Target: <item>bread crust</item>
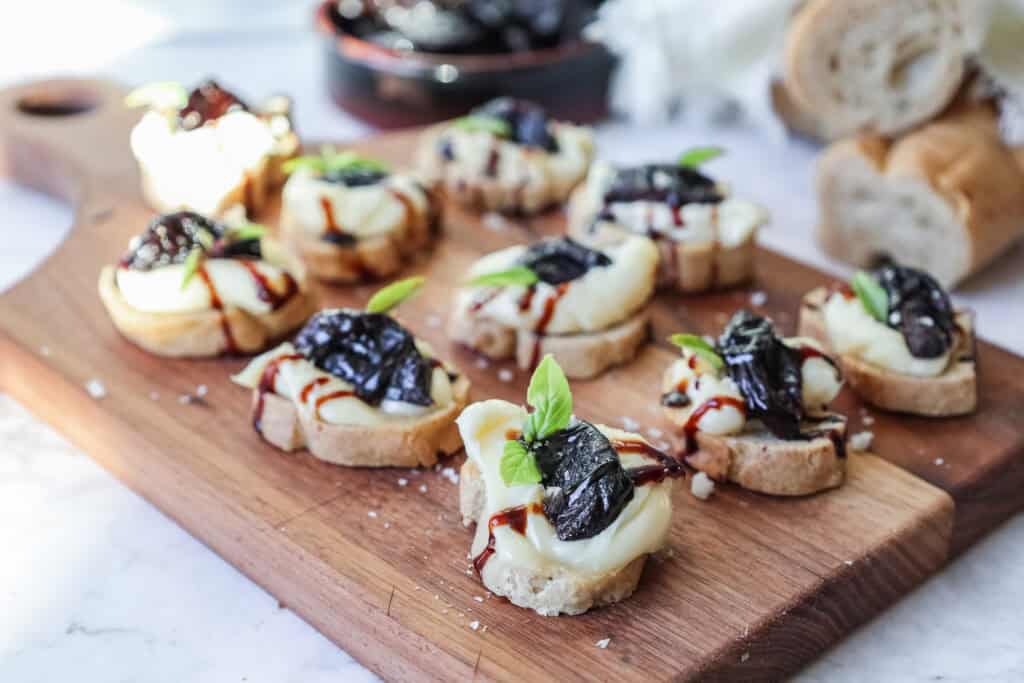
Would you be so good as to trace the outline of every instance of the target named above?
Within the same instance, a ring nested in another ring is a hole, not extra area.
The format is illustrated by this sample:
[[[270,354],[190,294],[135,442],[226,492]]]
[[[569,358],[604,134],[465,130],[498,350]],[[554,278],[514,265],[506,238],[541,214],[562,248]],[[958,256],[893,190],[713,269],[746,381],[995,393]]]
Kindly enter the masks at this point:
[[[141,311],[129,305],[116,285],[116,267],[108,266],[101,271],[98,286],[100,297],[117,330],[131,342],[153,354],[169,357],[198,358],[213,357],[226,353],[256,353],[267,349],[273,341],[302,325],[316,309],[316,297],[309,289],[304,279],[297,277],[299,290],[278,309],[262,315],[253,314],[231,305],[221,310],[211,309],[186,313],[154,313]]]
[[[337,465],[367,467],[407,467],[432,466],[440,456],[452,454],[463,447],[455,419],[468,402],[470,381],[462,374],[453,382],[453,402],[449,407],[420,417],[379,425],[344,425],[328,423],[318,418],[313,412],[300,413],[292,401],[271,392],[253,391],[251,414],[254,426],[264,439],[276,447],[288,452],[304,448],[317,458]]]
[[[753,276],[756,239],[756,231],[741,243],[727,247],[715,242],[678,242],[662,238],[652,238],[659,250],[659,262],[656,277],[657,288],[667,288],[686,293],[699,292],[736,286],[750,280]],[[606,221],[595,222],[595,213],[587,206],[585,187],[581,185],[573,193],[568,206],[568,234],[582,243],[595,247],[615,245],[633,234]]]
[[[892,142],[870,134],[831,145],[819,158],[817,174],[820,215],[817,238],[827,254],[864,267],[885,252],[901,262],[928,272],[949,289],[990,263],[1024,235],[1024,170],[1013,152],[999,137],[996,114],[988,105],[964,104],[928,125]]]
[[[598,376],[610,367],[626,363],[635,358],[643,344],[650,339],[650,314],[646,308],[614,326],[598,332],[561,335],[539,335],[533,331],[506,327],[491,319],[471,313],[466,305],[459,305],[453,312],[447,328],[451,339],[496,360],[514,358],[519,369],[531,370],[533,365],[546,354],[551,354],[562,368],[567,377],[575,379],[588,379]]]
[[[900,374],[875,365],[850,354],[837,355],[837,360],[849,385],[866,402],[887,410],[931,417],[944,417],[973,413],[977,406],[977,384],[973,316],[968,312],[957,312],[955,321],[965,334],[954,351],[951,363],[944,373],[936,377],[925,377]],[[828,295],[826,288],[818,288],[807,294],[802,301],[799,319],[799,335],[816,339],[826,349],[831,349],[822,309]]]
[[[481,579],[486,588],[496,595],[505,597],[515,605],[533,610],[544,616],[571,615],[581,614],[592,608],[615,603],[627,598],[635,591],[647,559],[647,555],[641,555],[615,571],[599,575],[585,575],[560,566],[539,568],[513,565],[507,562],[499,562],[493,557],[484,566]],[[481,519],[486,506],[486,491],[478,467],[467,459],[460,471],[460,510],[465,526],[487,522]]]

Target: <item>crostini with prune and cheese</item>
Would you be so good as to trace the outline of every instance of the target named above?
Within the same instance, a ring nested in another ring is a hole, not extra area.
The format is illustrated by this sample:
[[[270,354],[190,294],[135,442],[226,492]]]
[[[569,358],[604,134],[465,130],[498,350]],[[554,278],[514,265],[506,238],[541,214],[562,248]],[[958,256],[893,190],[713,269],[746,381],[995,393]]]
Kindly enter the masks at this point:
[[[692,334],[673,335],[672,341],[680,346],[682,355],[664,372],[661,401],[666,418],[681,430],[686,442],[686,462],[716,480],[734,482],[745,488],[768,494],[790,496],[809,494],[841,485],[845,476],[846,418],[827,409],[830,402],[839,394],[843,375],[815,340],[803,338],[780,338],[770,320],[743,309],[735,314],[716,343]]]
[[[252,360],[233,380],[253,392],[252,425],[264,440],[287,452],[304,448],[321,460],[341,465],[372,467],[412,467],[433,465],[440,456],[455,452],[462,446],[454,420],[467,403],[470,383],[456,368],[440,360],[426,342],[418,338],[387,312],[410,295],[422,284],[422,278],[412,278],[391,284],[372,297],[365,310],[331,309],[316,313],[294,339]]]
[[[654,291],[657,250],[651,239],[636,236],[602,250],[591,249],[567,237],[547,239],[527,246],[514,246],[489,254],[471,265],[465,286],[458,292],[449,324],[450,337],[492,359],[514,358],[520,368],[531,371],[545,354],[553,355],[570,378],[583,379],[597,376],[611,366],[630,362],[649,338],[649,315],[646,307]]]
[[[874,272],[858,272],[849,286],[816,289],[805,296],[800,313],[799,333],[818,340],[836,357],[852,389],[866,402],[887,410],[934,417],[968,414],[977,408],[977,384],[973,316],[969,311],[958,311],[953,306],[948,295],[933,277],[922,271],[886,260]]]
[[[584,176],[593,156],[593,136],[589,128],[550,119],[544,109],[534,103],[505,97],[494,100],[474,110],[467,116],[430,129],[424,134],[418,153],[418,170],[429,180],[438,182],[448,197],[457,203],[474,209],[524,215],[534,214],[565,201]]]
[[[636,588],[648,556],[664,548],[671,523],[673,482],[684,474],[681,463],[651,446],[642,436],[586,421],[573,416],[572,398],[566,377],[549,355],[539,364],[526,393],[531,410],[499,399],[470,404],[457,419],[467,456],[460,475],[460,509],[465,525],[477,524],[470,552],[476,572],[487,590],[542,615],[577,614],[628,598]]]
[[[256,224],[230,226],[189,210],[156,216],[141,235],[131,239],[129,251],[116,266],[105,267],[99,277],[99,294],[116,328],[129,340],[153,354],[175,357],[211,357],[223,354],[248,354],[263,351],[275,340],[300,326],[315,310],[316,298],[307,283],[302,266]]]
[[[319,155],[299,157],[288,161],[284,167],[289,176],[282,193],[281,229],[286,240],[302,257],[313,277],[333,282],[354,283],[387,277],[397,273],[408,261],[427,248],[440,227],[440,205],[433,190],[414,175],[392,171],[382,162],[347,151],[341,153],[326,147]]]
[[[631,235],[643,235],[653,238],[659,250],[658,286],[684,292],[695,292],[734,286],[752,277],[757,232],[767,221],[769,215],[763,207],[746,200],[730,196],[727,185],[715,181],[698,169],[699,164],[717,155],[718,148],[698,148],[685,153],[679,163],[620,167],[601,161],[592,164],[586,181],[574,192],[569,205],[569,234],[582,242],[593,245],[614,244]]]

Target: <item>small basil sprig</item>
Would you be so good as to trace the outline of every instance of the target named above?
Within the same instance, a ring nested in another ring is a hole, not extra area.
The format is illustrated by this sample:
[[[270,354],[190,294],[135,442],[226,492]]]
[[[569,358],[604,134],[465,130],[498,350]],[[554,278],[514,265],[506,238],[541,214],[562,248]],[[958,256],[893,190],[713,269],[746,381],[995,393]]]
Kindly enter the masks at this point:
[[[505,442],[499,470],[506,486],[540,483],[541,475],[530,447],[534,442],[546,438],[568,426],[572,416],[573,400],[566,376],[552,356],[548,353],[534,371],[527,393],[527,402],[533,408],[523,425],[521,440],[510,440]]]
[[[493,287],[516,286],[529,286],[539,282],[539,278],[535,272],[524,266],[516,266],[507,270],[480,275],[465,284],[470,287],[479,287],[488,286]]]
[[[366,313],[386,313],[411,297],[422,287],[426,279],[422,276],[416,276],[395,282],[385,287],[374,294],[366,305]]]
[[[885,323],[887,318],[888,310],[888,295],[885,289],[869,274],[863,271],[858,271],[854,276],[851,282],[851,287],[869,314],[880,322]]]
[[[228,233],[228,239],[231,241],[244,241],[256,239],[261,239],[266,236],[267,232],[266,228],[262,225],[254,223],[246,223],[231,229]]]
[[[184,290],[189,283],[198,271],[205,257],[205,251],[199,246],[194,246],[188,255],[184,263],[184,271],[180,289]]]
[[[668,340],[683,349],[689,350],[710,364],[716,370],[722,369],[725,365],[723,360],[711,344],[701,337],[693,334],[674,334]]]
[[[180,109],[186,106],[188,102],[188,93],[181,83],[169,82],[156,82],[143,85],[129,92],[124,99],[124,105],[130,108],[149,107],[160,109]]]
[[[307,169],[319,174],[352,170],[387,172],[390,168],[383,161],[361,156],[353,151],[336,152],[332,147],[323,147],[319,155],[309,155],[296,157],[283,163],[281,168],[284,173],[290,174],[299,169]]]
[[[503,119],[495,117],[479,115],[468,115],[455,120],[452,124],[457,128],[470,132],[484,132],[492,134],[498,137],[507,138],[511,136],[512,130],[510,124]]]
[[[705,146],[692,148],[684,152],[678,161],[678,165],[687,168],[695,169],[707,162],[724,154],[725,150],[723,148],[715,146]]]

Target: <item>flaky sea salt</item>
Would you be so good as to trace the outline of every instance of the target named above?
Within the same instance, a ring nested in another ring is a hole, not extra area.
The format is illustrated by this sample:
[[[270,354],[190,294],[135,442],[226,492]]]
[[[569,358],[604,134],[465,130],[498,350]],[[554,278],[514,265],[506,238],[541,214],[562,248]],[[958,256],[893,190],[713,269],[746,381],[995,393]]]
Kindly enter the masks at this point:
[[[851,450],[858,451],[865,451],[869,449],[873,441],[874,435],[872,431],[864,431],[853,434],[849,438],[848,444]]]
[[[514,378],[514,374],[510,369],[504,368],[498,371],[498,376],[499,380],[503,382],[511,382]]]
[[[600,649],[607,649],[610,643],[611,639],[612,638],[609,637],[596,641],[595,646]]]
[[[85,384],[85,388],[91,397],[98,400],[104,398],[107,394],[105,386],[101,380],[95,378],[88,380]]]
[[[624,416],[621,419],[623,426],[626,431],[635,432],[640,429],[640,424],[635,420],[629,417]]]
[[[206,396],[208,392],[208,387],[204,384],[199,384],[196,389],[195,395],[201,398]]]
[[[494,212],[487,212],[482,218],[482,224],[489,230],[499,232],[506,230],[508,226],[508,221],[500,213]]]
[[[453,484],[459,484],[459,474],[451,467],[444,467],[441,471],[442,476]]]
[[[944,459],[940,457],[934,460],[934,464],[938,465],[940,466],[944,464]]]
[[[401,487],[403,487],[407,486],[409,482],[407,478],[402,477],[397,480],[397,484]]]
[[[767,294],[763,291],[754,291],[750,296],[750,302],[752,306],[759,307],[764,306],[767,300]]]
[[[426,484],[421,484],[419,487],[419,491],[422,493],[426,493],[428,490],[428,488]]]
[[[367,512],[368,517],[372,518],[376,518],[378,517],[378,513],[372,510]]]
[[[477,619],[469,623],[470,628],[475,631],[479,629],[480,627],[480,623]]]

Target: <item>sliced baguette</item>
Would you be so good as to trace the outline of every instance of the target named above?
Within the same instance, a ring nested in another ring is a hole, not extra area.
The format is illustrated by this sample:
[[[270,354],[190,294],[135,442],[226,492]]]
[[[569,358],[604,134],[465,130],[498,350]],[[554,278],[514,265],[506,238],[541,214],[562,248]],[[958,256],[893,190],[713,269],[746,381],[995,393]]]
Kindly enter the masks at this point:
[[[100,296],[115,326],[122,335],[143,349],[160,356],[198,358],[213,357],[226,353],[252,354],[265,350],[275,340],[302,325],[317,309],[317,301],[304,279],[297,277],[299,290],[278,309],[262,315],[253,314],[231,305],[219,311],[212,309],[189,313],[153,313],[141,311],[133,307],[125,300],[116,284],[116,268],[107,265],[101,272],[98,286]]]
[[[973,412],[977,405],[977,384],[973,319],[969,312],[957,312],[956,323],[966,334],[959,339],[950,365],[943,374],[936,377],[925,377],[901,374],[875,365],[850,354],[839,355],[837,359],[848,384],[866,402],[887,410],[934,417],[961,415]],[[829,292],[824,288],[817,288],[803,298],[799,319],[799,335],[816,339],[828,350],[830,346],[822,309]]]
[[[635,591],[647,559],[646,554],[638,557],[617,570],[604,574],[587,575],[560,567],[536,567],[515,565],[495,555],[484,565],[481,580],[492,593],[506,598],[515,605],[533,610],[544,616],[571,615],[581,614],[592,608],[615,603],[627,598]],[[465,525],[488,523],[483,517],[486,508],[486,490],[478,468],[473,462],[466,460],[460,471],[460,511]]]

